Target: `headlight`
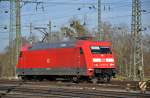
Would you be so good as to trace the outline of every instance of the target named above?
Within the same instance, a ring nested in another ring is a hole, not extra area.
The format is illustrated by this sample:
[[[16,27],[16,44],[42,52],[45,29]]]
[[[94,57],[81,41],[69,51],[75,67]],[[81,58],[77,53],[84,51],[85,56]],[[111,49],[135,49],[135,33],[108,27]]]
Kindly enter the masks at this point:
[[[114,62],[114,59],[112,58],[106,58],[106,62]]]
[[[93,58],[93,62],[101,62],[101,59],[99,58]]]

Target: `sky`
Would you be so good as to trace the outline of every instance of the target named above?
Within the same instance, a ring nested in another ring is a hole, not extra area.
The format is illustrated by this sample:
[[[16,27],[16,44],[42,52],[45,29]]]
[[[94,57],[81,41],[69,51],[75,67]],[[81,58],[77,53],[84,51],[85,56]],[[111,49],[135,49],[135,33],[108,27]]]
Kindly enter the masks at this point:
[[[76,18],[82,22],[80,23],[84,23],[84,20],[86,20],[86,25],[90,31],[98,29],[97,28],[97,0],[22,0],[25,1],[34,1],[43,2],[38,4],[36,3],[21,3],[22,7],[21,8],[21,30],[22,36],[29,36],[29,27],[30,23],[32,23],[34,27],[47,27],[48,22],[51,21],[52,25],[52,31],[58,31],[63,26],[69,26],[69,22],[71,18]],[[129,26],[130,29],[131,24],[131,20],[132,6],[131,1],[133,0],[101,0],[102,4],[101,5],[101,13],[102,21],[106,21],[112,24],[112,25],[116,25],[118,26],[121,24],[125,24]],[[9,25],[10,21],[9,8],[9,2],[0,1],[0,43],[1,47],[0,48],[0,52],[4,51],[5,47],[8,46],[9,38]],[[150,9],[149,4],[150,6],[150,0],[141,0],[142,4],[142,10],[146,10],[147,11],[142,13],[142,26],[147,28],[147,30],[143,32],[145,33],[149,33],[150,23]],[[37,34],[41,33],[33,29],[33,33]],[[8,27],[5,30],[4,27]],[[7,14],[6,10],[7,11],[9,12]],[[15,21],[15,16],[14,19]]]

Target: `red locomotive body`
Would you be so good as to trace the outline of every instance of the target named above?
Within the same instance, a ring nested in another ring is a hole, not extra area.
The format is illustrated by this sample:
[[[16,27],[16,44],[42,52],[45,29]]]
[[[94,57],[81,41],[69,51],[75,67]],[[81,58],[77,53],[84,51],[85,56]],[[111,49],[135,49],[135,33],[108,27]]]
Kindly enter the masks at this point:
[[[98,41],[78,40],[76,41],[65,42],[51,43],[40,43],[30,46],[23,47],[20,55],[19,58],[17,66],[17,74],[23,78],[36,76],[45,77],[51,78],[53,76],[58,77],[56,76],[67,77],[65,76],[73,77],[73,79],[81,78],[85,77],[89,79],[97,79],[97,80],[101,78],[104,79],[106,78],[108,82],[110,80],[112,76],[115,76],[115,71],[116,67],[114,59],[114,56],[111,47],[111,43],[102,41],[103,42]]]

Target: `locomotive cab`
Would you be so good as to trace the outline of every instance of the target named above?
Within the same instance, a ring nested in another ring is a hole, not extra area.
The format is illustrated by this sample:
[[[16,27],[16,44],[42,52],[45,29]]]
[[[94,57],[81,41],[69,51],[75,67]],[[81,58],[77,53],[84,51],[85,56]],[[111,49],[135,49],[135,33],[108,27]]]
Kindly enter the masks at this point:
[[[114,76],[115,76],[115,69],[114,71],[115,67],[115,62],[112,50],[110,46],[109,45],[107,46],[93,45],[91,46],[90,47],[90,48],[92,56],[92,60],[94,72],[95,77],[96,77],[101,80],[106,80],[107,82],[110,81],[111,77]]]

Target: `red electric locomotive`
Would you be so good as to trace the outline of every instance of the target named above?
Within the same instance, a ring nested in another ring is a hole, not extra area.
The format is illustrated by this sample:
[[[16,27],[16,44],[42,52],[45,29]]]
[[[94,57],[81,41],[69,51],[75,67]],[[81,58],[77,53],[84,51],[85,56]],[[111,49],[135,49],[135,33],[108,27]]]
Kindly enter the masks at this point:
[[[49,43],[38,43],[33,45],[25,46],[22,49],[19,58],[17,66],[17,73],[21,78],[26,79],[26,78],[30,79],[34,77],[41,79],[45,78],[52,79],[59,77],[67,78],[72,79],[75,81],[85,79],[89,79],[93,81],[93,82],[97,82],[99,80],[105,80],[110,81],[111,77],[115,76],[115,71],[116,67],[113,53],[111,47],[111,42],[105,41],[97,41],[81,40],[78,40],[74,41],[63,42]]]

